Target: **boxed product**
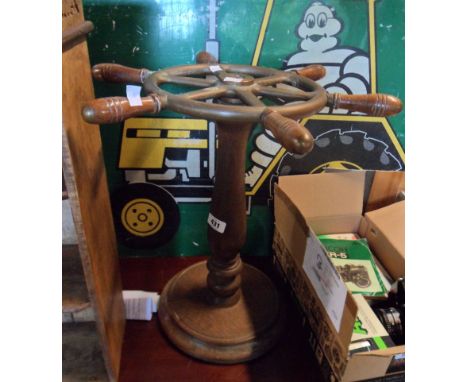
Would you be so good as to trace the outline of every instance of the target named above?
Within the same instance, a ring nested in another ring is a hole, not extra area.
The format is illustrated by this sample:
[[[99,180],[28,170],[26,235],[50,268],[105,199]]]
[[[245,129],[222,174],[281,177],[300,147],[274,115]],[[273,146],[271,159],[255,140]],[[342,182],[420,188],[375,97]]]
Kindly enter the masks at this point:
[[[346,285],[349,291],[369,296],[382,297],[386,295],[386,288],[381,278],[366,239],[342,240],[334,238],[329,238],[321,236],[319,240],[325,248],[329,257]]]
[[[350,355],[360,352],[380,349],[384,349],[395,346],[389,334],[373,311],[364,297],[360,294],[353,296],[358,306],[357,316],[354,325],[349,350]]]
[[[309,341],[326,378],[331,381],[357,381],[373,379],[398,381],[404,379],[404,346],[393,346],[384,328],[376,324],[375,317],[363,308],[368,314],[362,313],[362,296],[352,294],[317,235],[335,235],[321,240],[341,240],[336,234],[356,233],[355,239],[365,238],[374,256],[386,269],[394,280],[404,276],[404,201],[397,201],[404,188],[404,172],[358,171],[346,172],[326,173],[280,177],[275,192],[275,232],[274,241],[275,257],[280,269],[295,295],[305,317],[304,321],[310,332]],[[373,334],[359,342],[355,332],[365,314],[366,325],[373,328]],[[367,266],[366,271],[374,271],[373,264]],[[354,270],[349,267],[342,272]]]
[[[383,283],[385,292],[390,290],[393,279],[388,272],[383,266],[379,260],[371,253],[371,261],[375,264],[378,274],[376,277]],[[369,249],[367,239],[363,239],[359,237],[357,233],[341,233],[339,234],[326,234],[317,236],[322,243],[324,242],[324,239],[349,240],[360,240],[367,247],[365,248]]]

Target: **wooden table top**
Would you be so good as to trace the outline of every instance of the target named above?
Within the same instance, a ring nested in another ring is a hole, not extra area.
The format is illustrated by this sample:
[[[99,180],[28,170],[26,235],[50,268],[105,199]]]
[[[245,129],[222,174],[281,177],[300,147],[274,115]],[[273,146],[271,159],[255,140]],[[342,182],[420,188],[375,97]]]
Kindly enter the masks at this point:
[[[156,314],[151,321],[127,321],[124,338],[120,374],[120,382],[132,382],[157,381],[172,382],[186,381],[221,382],[228,381],[243,382],[284,381],[293,382],[312,381],[323,382],[313,354],[307,343],[307,338],[301,324],[301,319],[294,304],[274,270],[271,257],[245,257],[244,261],[260,269],[270,276],[285,297],[287,317],[284,333],[276,346],[268,353],[258,359],[243,364],[233,365],[214,365],[193,359],[178,351],[163,334]],[[192,264],[206,259],[205,257],[155,258],[120,258],[120,264],[124,289],[154,291],[161,293],[166,282],[179,271]]]

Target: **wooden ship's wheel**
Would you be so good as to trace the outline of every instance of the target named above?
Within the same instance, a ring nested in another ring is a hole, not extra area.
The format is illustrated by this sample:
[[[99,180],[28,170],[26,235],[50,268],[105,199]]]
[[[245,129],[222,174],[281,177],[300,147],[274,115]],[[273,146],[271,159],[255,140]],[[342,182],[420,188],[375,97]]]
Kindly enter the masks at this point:
[[[171,341],[185,353],[208,362],[229,364],[251,360],[263,354],[273,346],[281,331],[283,314],[281,301],[273,284],[262,272],[251,266],[243,264],[239,254],[246,237],[246,208],[244,183],[246,145],[253,125],[258,122],[271,131],[278,141],[289,151],[296,154],[305,154],[313,149],[314,141],[312,134],[295,120],[317,113],[325,107],[340,108],[381,116],[398,113],[402,107],[401,101],[393,96],[379,94],[349,95],[327,93],[316,81],[325,75],[325,67],[314,65],[288,72],[267,68],[242,65],[219,64],[205,51],[197,55],[197,65],[181,66],[153,72],[146,69],[134,69],[115,64],[98,64],[93,69],[94,79],[112,82],[142,85],[147,96],[141,98],[141,106],[131,106],[126,97],[112,97],[93,100],[83,107],[82,113],[85,120],[94,123],[116,123],[131,117],[149,114],[158,114],[161,110],[166,109],[199,118],[217,121],[217,158],[214,187],[208,223],[208,237],[211,253],[209,260],[194,265],[180,272],[171,279],[162,292],[158,314],[163,329]],[[184,93],[173,93],[162,88],[167,84],[196,88]]]

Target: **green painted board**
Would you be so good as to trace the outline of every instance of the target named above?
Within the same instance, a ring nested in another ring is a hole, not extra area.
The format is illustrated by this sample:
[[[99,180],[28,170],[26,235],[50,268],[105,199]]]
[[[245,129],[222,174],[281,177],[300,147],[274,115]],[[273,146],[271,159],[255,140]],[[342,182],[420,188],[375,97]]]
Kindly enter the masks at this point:
[[[220,56],[220,62],[267,66],[287,70],[314,63],[323,64],[327,69],[327,77],[319,82],[330,91],[353,93],[379,92],[393,94],[404,100],[404,0],[325,0],[321,2],[297,0],[135,0],[84,0],[85,17],[96,25],[88,40],[91,63],[114,62],[133,67],[145,67],[153,70],[194,63],[196,52],[207,49]],[[114,213],[120,241],[119,248],[121,256],[187,256],[208,254],[207,220],[215,159],[214,124],[207,121],[196,121],[172,112],[164,112],[156,118],[130,120],[123,124],[100,126],[110,192],[123,198]],[[388,118],[376,118],[353,114],[330,113],[325,109],[321,114],[303,121],[316,139],[316,146],[311,154],[299,159],[287,153],[259,126],[254,127],[246,156],[246,199],[249,205],[248,226],[248,240],[241,253],[261,256],[270,255],[273,229],[272,188],[278,175],[318,172],[327,167],[403,170],[405,137],[404,114]],[[197,148],[179,147],[166,147],[160,138],[141,140],[138,135],[146,128],[158,129],[169,135],[171,129],[183,130],[198,144]],[[96,97],[125,95],[125,86],[95,82]],[[137,186],[131,193],[128,183],[132,180],[139,179],[154,187],[155,194],[140,194]],[[132,213],[138,214],[148,210],[158,214],[153,226],[143,226]],[[149,159],[136,154],[146,151],[156,153]],[[174,209],[178,212],[179,220],[169,216]],[[169,197],[158,199],[162,189]]]

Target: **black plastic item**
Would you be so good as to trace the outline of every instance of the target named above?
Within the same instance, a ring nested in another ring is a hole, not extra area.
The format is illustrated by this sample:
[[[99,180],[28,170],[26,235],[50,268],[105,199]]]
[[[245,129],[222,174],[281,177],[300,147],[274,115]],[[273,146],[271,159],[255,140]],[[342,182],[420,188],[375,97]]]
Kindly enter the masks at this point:
[[[386,329],[389,334],[396,345],[403,345],[405,342],[405,278],[400,278],[393,284],[386,302],[379,304],[373,306],[374,310],[377,316]]]
[[[396,306],[404,309],[405,305],[405,280],[404,278],[400,278],[396,281],[395,281],[389,293],[388,302],[389,305]]]
[[[397,345],[404,344],[404,324],[403,326],[404,318],[404,309],[403,313],[399,310],[393,307],[388,308],[381,308],[374,310],[377,316],[384,326],[390,336]]]

